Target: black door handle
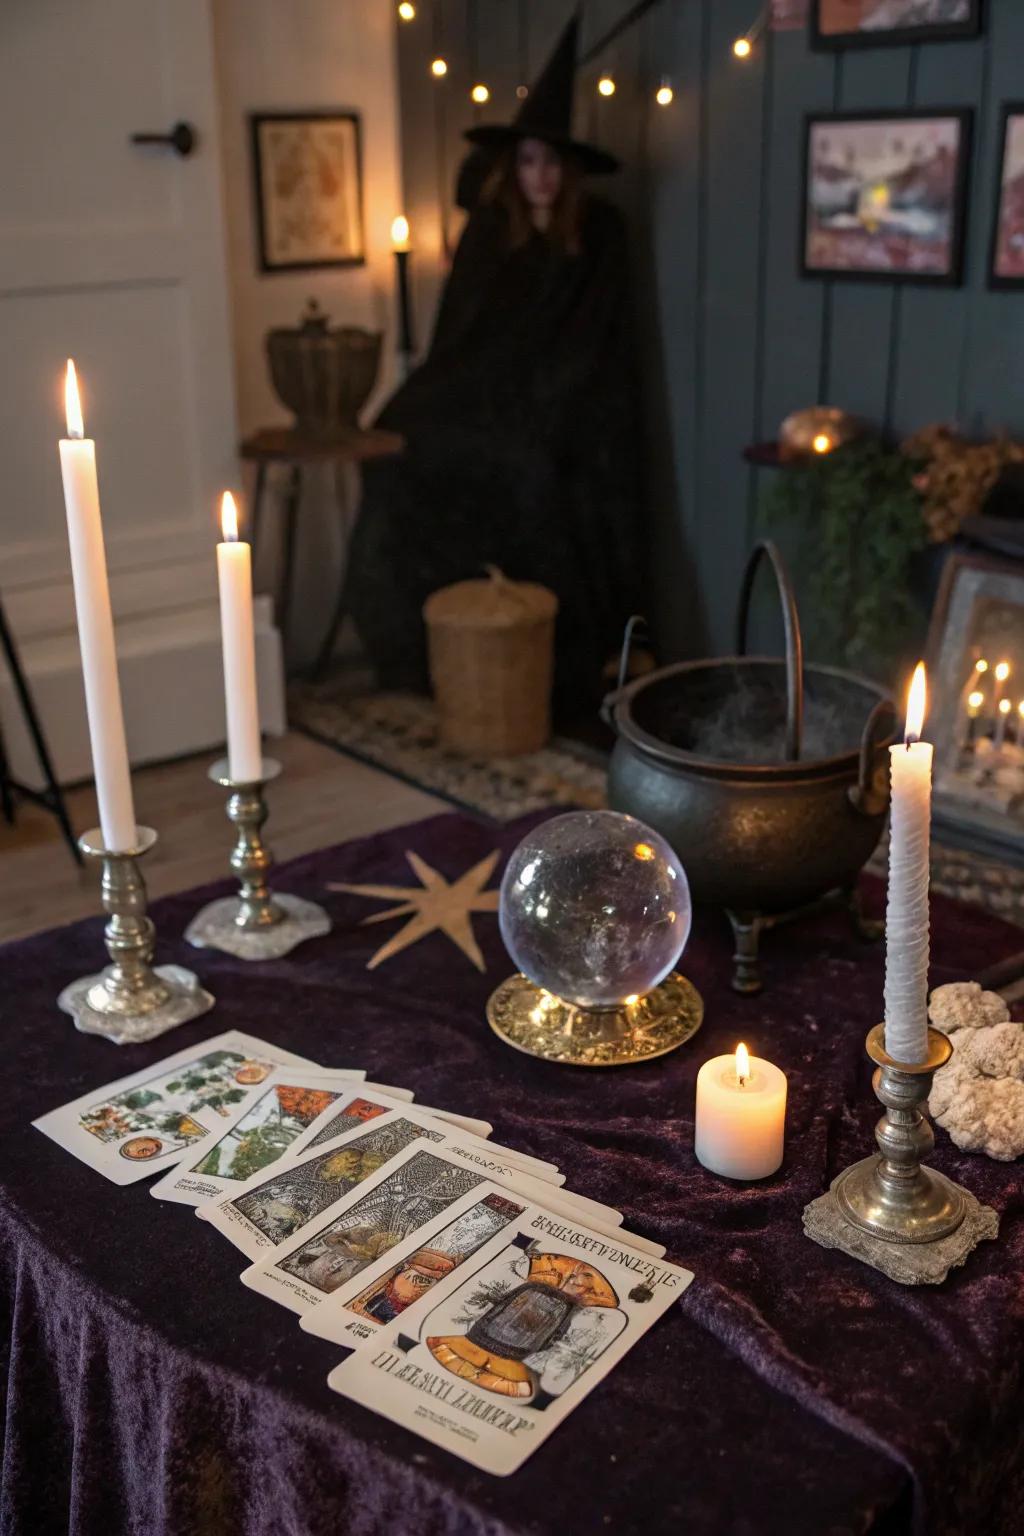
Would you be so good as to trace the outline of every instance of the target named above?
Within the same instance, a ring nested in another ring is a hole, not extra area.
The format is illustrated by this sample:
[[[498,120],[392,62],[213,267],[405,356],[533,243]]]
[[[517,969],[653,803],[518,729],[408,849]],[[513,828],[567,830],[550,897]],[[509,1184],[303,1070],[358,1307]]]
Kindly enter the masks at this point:
[[[196,139],[195,131],[190,124],[182,121],[175,124],[169,133],[162,134],[140,132],[131,135],[131,143],[138,145],[160,145],[170,147],[181,157],[188,157],[195,147]]]

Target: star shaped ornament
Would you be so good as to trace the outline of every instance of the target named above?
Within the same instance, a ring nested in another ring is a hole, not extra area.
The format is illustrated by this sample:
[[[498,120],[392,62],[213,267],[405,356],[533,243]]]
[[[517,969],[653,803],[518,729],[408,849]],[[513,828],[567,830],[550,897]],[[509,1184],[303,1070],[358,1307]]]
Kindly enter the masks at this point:
[[[389,958],[435,931],[444,932],[481,973],[485,971],[485,963],[473,931],[471,913],[492,912],[498,909],[499,890],[484,890],[499,858],[499,850],[493,852],[451,883],[415,853],[407,850],[405,856],[422,886],[406,888],[386,885],[329,883],[328,889],[378,899],[400,899],[400,904],[363,918],[363,926],[405,916],[410,920],[369,959],[367,969],[373,969]]]

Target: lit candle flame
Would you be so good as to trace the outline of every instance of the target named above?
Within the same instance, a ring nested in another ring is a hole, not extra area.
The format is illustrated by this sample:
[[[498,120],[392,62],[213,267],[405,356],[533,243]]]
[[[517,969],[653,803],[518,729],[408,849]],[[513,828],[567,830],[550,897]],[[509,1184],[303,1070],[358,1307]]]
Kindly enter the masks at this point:
[[[737,1081],[740,1086],[744,1086],[750,1075],[750,1062],[748,1048],[742,1042],[737,1045],[735,1056],[735,1065]]]
[[[924,662],[919,662],[915,668],[908,695],[904,741],[907,746],[920,740],[926,709],[926,676]]]
[[[231,491],[225,491],[222,496],[221,507],[221,521],[222,537],[225,542],[236,542],[238,538],[238,516],[237,507]]]
[[[1018,703],[1018,712],[1020,716],[1024,719],[1024,698]]]
[[[980,674],[984,674],[988,670],[989,664],[987,660],[982,657],[975,662],[975,671]]]
[[[995,667],[995,676],[997,681],[1001,683],[1006,681],[1011,672],[1010,664],[1006,661],[1002,661]]]
[[[999,703],[999,712],[1003,715],[1007,715],[1010,711],[1011,707],[1011,701],[1007,698],[1002,698]]]
[[[984,701],[984,694],[979,691],[972,691],[968,697],[968,704],[969,708],[975,711],[979,710]]]
[[[409,223],[405,215],[399,215],[394,218],[391,227],[391,236],[394,248],[398,250],[407,249],[409,240],[410,230]]]
[[[75,366],[73,360],[68,358],[66,369],[65,394],[65,406],[68,437],[74,439],[84,439],[84,424]]]

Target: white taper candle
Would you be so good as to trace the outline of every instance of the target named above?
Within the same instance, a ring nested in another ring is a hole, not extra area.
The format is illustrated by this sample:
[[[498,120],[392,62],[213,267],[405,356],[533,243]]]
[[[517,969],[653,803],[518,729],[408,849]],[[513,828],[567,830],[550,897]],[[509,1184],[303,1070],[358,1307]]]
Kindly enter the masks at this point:
[[[929,869],[932,745],[917,739],[923,724],[925,701],[925,676],[923,664],[917,665],[908,702],[905,743],[890,747],[891,771],[890,849],[886,921],[885,1006],[885,1051],[897,1061],[922,1063],[928,1056]]]
[[[99,498],[94,441],[85,438],[74,363],[68,359],[65,390],[68,435],[59,445],[71,564],[90,741],[103,844],[112,851],[125,851],[136,846],[136,824],[119,682]]]
[[[225,492],[222,501],[221,521],[224,538],[217,546],[217,560],[226,712],[229,771],[231,778],[238,783],[255,783],[262,779],[262,758],[256,675],[251,564],[251,546],[237,537],[237,512],[231,492]]]

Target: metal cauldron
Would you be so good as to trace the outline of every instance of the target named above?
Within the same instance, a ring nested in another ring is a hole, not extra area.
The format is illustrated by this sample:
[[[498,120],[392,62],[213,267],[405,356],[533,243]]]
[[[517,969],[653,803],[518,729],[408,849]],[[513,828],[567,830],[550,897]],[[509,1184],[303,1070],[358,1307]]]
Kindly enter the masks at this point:
[[[380,363],[382,333],[351,327],[330,328],[329,318],[311,298],[297,327],[275,328],[268,333],[265,344],[273,388],[284,405],[295,413],[295,429],[304,435],[329,440],[358,433],[358,415],[375,385]]]
[[[888,804],[888,748],[895,736],[895,709],[883,690],[863,677],[831,667],[804,666],[797,608],[788,575],[775,545],[765,541],[754,548],[746,569],[739,602],[737,656],[671,665],[621,687],[627,670],[630,628],[625,641],[618,689],[605,700],[604,713],[618,735],[609,770],[609,804],[650,824],[669,840],[684,862],[694,900],[726,908],[736,940],[733,986],[744,993],[759,990],[758,950],[761,931],[824,899],[845,900],[864,934],[878,932],[877,925],[863,924],[856,902],[856,879],[879,841]],[[785,625],[786,659],[746,656],[749,603],[760,559],[769,560],[777,580]]]

